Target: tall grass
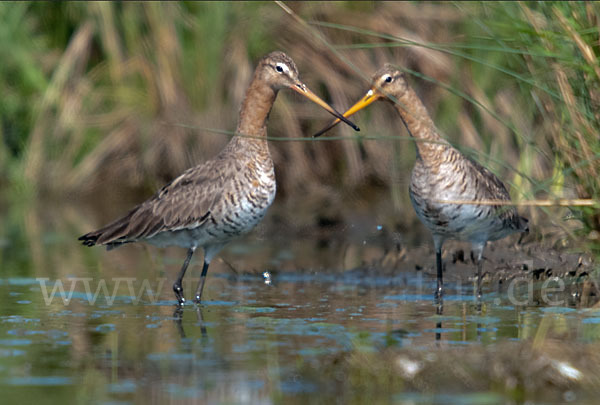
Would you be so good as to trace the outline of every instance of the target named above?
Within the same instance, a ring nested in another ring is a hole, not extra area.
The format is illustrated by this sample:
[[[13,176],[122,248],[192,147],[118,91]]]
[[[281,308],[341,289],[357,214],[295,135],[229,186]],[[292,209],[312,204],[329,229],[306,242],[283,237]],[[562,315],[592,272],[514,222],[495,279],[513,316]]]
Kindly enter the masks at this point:
[[[597,133],[600,68],[597,61],[600,7],[593,3],[482,3],[308,2],[288,4],[305,24],[299,23],[273,3],[98,3],[0,3],[0,88],[4,97],[0,107],[0,186],[14,193],[24,187],[40,195],[79,197],[94,196],[109,187],[143,191],[144,196],[185,169],[216,154],[235,127],[238,108],[256,62],[266,52],[281,48],[295,59],[305,83],[342,110],[365,92],[369,76],[386,61],[404,68],[442,132],[453,143],[501,176],[517,200],[537,198],[599,198],[600,138]],[[352,216],[356,210],[378,216],[378,220],[404,227],[416,222],[406,194],[409,172],[414,160],[414,147],[391,107],[369,108],[356,118],[368,137],[361,139],[342,126],[329,135],[346,139],[311,142],[271,142],[278,178],[279,203],[289,212],[325,217]],[[309,135],[330,120],[320,109],[289,94],[282,94],[274,108],[269,128],[270,136],[296,138]],[[600,219],[598,209],[571,209],[590,238],[598,238]],[[553,223],[559,230],[572,229],[561,218],[566,211],[535,209],[527,213],[535,223]]]

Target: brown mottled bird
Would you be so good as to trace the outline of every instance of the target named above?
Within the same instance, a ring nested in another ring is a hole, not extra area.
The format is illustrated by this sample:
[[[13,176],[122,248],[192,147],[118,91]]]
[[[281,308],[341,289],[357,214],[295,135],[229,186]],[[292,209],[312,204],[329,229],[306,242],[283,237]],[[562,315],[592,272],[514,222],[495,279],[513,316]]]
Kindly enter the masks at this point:
[[[436,253],[437,281],[436,296],[441,297],[443,288],[441,251],[444,241],[451,238],[470,241],[476,256],[478,282],[477,293],[481,297],[482,255],[487,242],[497,240],[516,232],[528,232],[528,220],[518,215],[514,206],[507,205],[483,204],[490,201],[505,202],[511,203],[510,195],[501,181],[490,171],[476,162],[466,157],[441,137],[421,100],[407,82],[404,74],[389,63],[372,76],[372,86],[362,99],[345,112],[344,116],[348,117],[377,100],[382,99],[393,103],[409,133],[416,141],[416,161],[412,173],[409,192],[412,203],[418,217],[432,233]],[[340,121],[336,120],[329,126],[314,136],[319,136]]]
[[[206,274],[211,260],[232,239],[248,232],[260,222],[275,197],[276,187],[273,163],[266,139],[268,117],[279,90],[288,88],[301,94],[358,130],[356,126],[309,90],[299,79],[295,63],[285,53],[277,51],[264,56],[259,62],[241,107],[236,134],[222,151],[214,158],[188,170],[165,186],[149,199],[134,208],[123,217],[98,230],[79,237],[85,246],[104,245],[109,249],[128,243],[144,241],[159,246],[175,245],[188,248],[188,253],[173,288],[179,304],[184,305],[182,281],[194,251],[199,247],[204,248],[204,263],[195,298],[200,303]]]

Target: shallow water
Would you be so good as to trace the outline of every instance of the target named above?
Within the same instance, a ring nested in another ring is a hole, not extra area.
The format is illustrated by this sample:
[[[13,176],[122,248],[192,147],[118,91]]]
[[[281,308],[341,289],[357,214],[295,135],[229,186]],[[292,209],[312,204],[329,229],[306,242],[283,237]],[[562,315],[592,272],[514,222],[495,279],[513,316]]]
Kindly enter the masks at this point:
[[[100,280],[89,274],[87,291],[85,277],[60,279],[66,292],[62,296],[54,280],[27,278],[0,279],[0,388],[7,403],[43,401],[51,402],[137,403],[141,402],[286,403],[312,400],[362,403],[362,396],[343,396],[339,389],[326,381],[335,358],[350,353],[375,353],[390,349],[412,353],[455,346],[490,347],[502,341],[516,341],[534,338],[543,323],[550,336],[556,332],[571,344],[597,344],[600,340],[600,311],[562,306],[514,306],[506,293],[486,291],[481,311],[477,310],[470,286],[449,285],[441,316],[432,298],[433,280],[421,277],[381,277],[314,275],[283,273],[266,279],[260,276],[232,277],[213,275],[206,292],[207,302],[200,306],[188,304],[177,314],[171,294],[154,295],[164,278],[148,279],[147,284],[131,278],[117,284],[116,278],[106,280],[107,294],[102,291],[94,298]],[[373,395],[381,400],[405,403],[506,403],[509,399],[493,392],[408,392],[400,387]],[[521,288],[519,299],[525,299],[527,288]],[[136,295],[142,290],[139,300],[128,291],[131,286]],[[74,283],[70,301],[64,301]]]
[[[486,288],[480,310],[474,298],[472,283],[459,284],[449,274],[443,308],[433,302],[434,281],[429,270],[400,262],[392,271],[379,268],[377,259],[389,248],[382,245],[395,237],[392,232],[373,223],[324,236],[312,229],[292,240],[272,236],[262,225],[249,237],[229,245],[211,265],[201,307],[190,303],[177,312],[171,286],[185,253],[182,249],[158,249],[137,244],[109,252],[78,246],[75,236],[98,225],[75,207],[34,209],[25,205],[13,207],[11,215],[3,216],[0,241],[0,402],[88,403],[109,404],[142,403],[342,403],[391,402],[413,404],[592,403],[600,392],[600,349],[600,311],[581,299],[582,286],[570,280],[520,281]],[[195,257],[183,285],[186,297],[192,297],[202,260]],[[429,266],[434,258],[425,256],[418,260]],[[261,274],[267,269],[273,272],[266,278]]]

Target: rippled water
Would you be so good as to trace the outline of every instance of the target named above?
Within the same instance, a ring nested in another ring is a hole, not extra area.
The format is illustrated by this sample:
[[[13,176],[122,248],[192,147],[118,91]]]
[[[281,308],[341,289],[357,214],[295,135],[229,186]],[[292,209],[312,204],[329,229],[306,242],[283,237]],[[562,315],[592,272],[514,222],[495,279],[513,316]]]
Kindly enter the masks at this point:
[[[414,261],[390,260],[387,269],[378,266],[384,253],[395,253],[397,233],[372,223],[329,233],[308,229],[288,240],[270,235],[267,228],[260,228],[247,238],[230,244],[211,265],[201,307],[190,303],[177,313],[171,287],[185,253],[182,249],[158,249],[136,244],[109,252],[77,245],[76,236],[104,221],[88,219],[80,207],[64,206],[39,209],[15,204],[11,214],[3,216],[0,234],[0,403],[88,403],[105,404],[148,403],[338,403],[475,404],[534,403],[594,403],[600,391],[600,310],[581,284],[565,278],[563,288],[556,289],[557,280],[520,281],[487,288],[480,311],[473,297],[473,283],[458,284],[450,269],[442,308],[433,301],[432,255]],[[195,257],[183,285],[187,297],[193,296],[202,259]]]
[[[449,286],[441,316],[432,298],[433,280],[416,276],[370,277],[355,275],[313,275],[286,273],[271,276],[269,285],[262,276],[230,277],[210,274],[206,292],[207,302],[200,306],[188,304],[179,313],[175,311],[174,298],[167,292],[154,295],[165,278],[148,279],[145,286],[136,279],[106,280],[108,296],[101,290],[92,305],[100,280],[97,275],[59,278],[66,293],[62,296],[56,279],[12,278],[0,280],[0,386],[4,399],[10,402],[73,402],[115,403],[164,402],[250,403],[363,402],[362,395],[349,393],[339,385],[356,376],[346,368],[336,377],[336,362],[347,356],[362,356],[395,350],[393,355],[436,352],[441,354],[457,346],[480,348],[494,347],[497,343],[535,339],[542,326],[547,332],[546,336],[559,335],[571,344],[596,344],[600,339],[600,311],[562,306],[514,306],[505,292],[486,291],[481,311],[477,311],[472,295],[472,286]],[[407,403],[507,403],[507,397],[489,390],[480,393],[418,390],[392,386],[369,395],[380,400]],[[418,372],[422,362],[405,360],[400,370],[407,373]],[[565,364],[562,373],[574,379],[582,372]],[[139,299],[128,292],[131,286],[136,293],[146,286]],[[64,301],[70,292],[74,280],[75,284],[70,301]],[[360,385],[373,375],[366,373]]]

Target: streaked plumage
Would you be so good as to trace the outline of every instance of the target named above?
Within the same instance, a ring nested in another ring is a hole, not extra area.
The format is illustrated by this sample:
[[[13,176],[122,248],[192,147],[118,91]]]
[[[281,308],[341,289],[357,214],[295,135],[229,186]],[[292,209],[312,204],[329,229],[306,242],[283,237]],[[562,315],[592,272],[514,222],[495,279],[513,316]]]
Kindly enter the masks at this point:
[[[338,117],[342,116],[311,92],[299,81],[297,68],[291,58],[281,52],[272,52],[263,58],[259,63],[242,105],[236,133],[243,136],[234,136],[225,148],[214,158],[188,170],[165,186],[152,197],[134,208],[125,216],[96,231],[88,233],[79,238],[87,246],[106,245],[108,249],[132,242],[144,241],[159,246],[175,245],[188,248],[188,254],[173,289],[180,305],[184,303],[181,283],[194,251],[199,247],[204,248],[204,264],[195,299],[200,302],[208,265],[217,253],[232,239],[248,232],[260,222],[275,197],[276,187],[274,169],[266,138],[268,117],[278,91],[283,88],[290,88],[307,97]]]
[[[519,216],[513,205],[495,205],[450,203],[442,201],[511,201],[510,196],[502,182],[490,171],[462,154],[441,137],[422,102],[414,91],[408,84],[403,73],[391,65],[387,64],[373,75],[371,88],[366,95],[343,115],[347,117],[379,99],[390,101],[394,104],[411,136],[416,139],[417,158],[412,173],[409,192],[412,203],[418,217],[432,233],[436,252],[436,263],[438,278],[437,294],[441,295],[443,286],[442,275],[441,249],[444,241],[450,238],[469,241],[472,245],[476,255],[478,272],[478,295],[480,295],[481,261],[484,248],[487,242],[500,239],[512,233],[528,231],[527,219]],[[328,130],[331,126],[316,134],[317,136]]]

